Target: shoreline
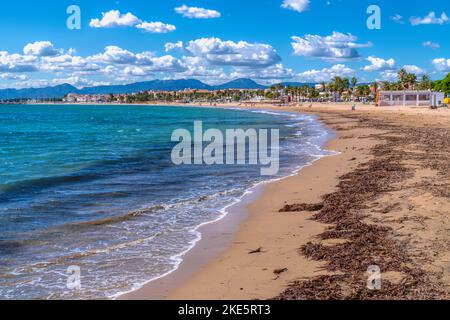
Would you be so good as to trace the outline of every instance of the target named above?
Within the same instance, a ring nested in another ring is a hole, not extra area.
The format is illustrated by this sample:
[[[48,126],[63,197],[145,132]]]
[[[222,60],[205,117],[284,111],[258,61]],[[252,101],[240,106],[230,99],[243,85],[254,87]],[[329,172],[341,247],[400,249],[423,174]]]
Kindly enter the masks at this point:
[[[244,198],[241,203],[232,206],[230,211],[223,219],[209,224],[205,227],[200,229],[203,235],[202,239],[183,257],[183,261],[175,271],[159,279],[146,283],[141,287],[119,296],[119,299],[183,299],[184,294],[191,299],[203,299],[211,296],[211,292],[204,296],[199,296],[194,292],[190,292],[189,282],[207,269],[217,261],[234,247],[248,241],[240,241],[240,234],[247,233],[245,225],[252,224],[252,218],[255,210],[251,208],[263,198],[265,190],[276,184],[276,188],[285,189],[283,181],[296,178],[303,179],[302,171],[307,170],[309,175],[322,170],[322,166],[316,169],[317,162],[325,162],[323,166],[327,167],[339,153],[335,155],[324,156],[303,167],[293,174],[276,180],[263,183],[256,192],[257,196],[252,195],[251,200]],[[295,277],[287,277],[283,280],[283,284],[266,296],[258,296],[259,299],[267,299],[281,292]],[[317,192],[311,197],[318,200],[325,190],[332,190],[332,184],[337,180],[337,176],[330,175],[323,180],[330,185],[321,191]],[[324,149],[329,151],[333,150],[339,138],[338,136],[328,141]],[[231,296],[230,299],[254,299],[254,296],[238,294],[237,296]],[[315,233],[310,234],[308,238],[324,230],[316,224],[313,228]],[[261,108],[279,111],[279,107],[256,106],[250,109]],[[311,277],[320,266],[315,265],[313,268],[309,267]],[[222,234],[222,240],[214,239],[214,233]],[[319,116],[317,120],[330,129],[324,121]],[[259,247],[252,248],[250,245],[246,250],[247,252]],[[290,109],[281,110],[287,112],[297,111]],[[296,251],[295,246],[291,245],[291,251]],[[347,158],[352,158],[354,154],[350,154]],[[280,204],[278,209],[282,207],[284,200]],[[248,109],[240,107],[231,106],[235,108]],[[187,285],[187,289],[180,289]],[[291,220],[296,220],[294,215]],[[270,278],[272,274],[268,273]]]
[[[197,300],[208,299],[228,299],[232,300],[263,299],[271,299],[284,290],[290,282],[294,281],[298,278],[298,274],[292,271],[300,269],[303,277],[311,277],[324,273],[319,270],[324,264],[301,259],[293,261],[297,253],[297,241],[305,242],[324,231],[326,226],[309,221],[308,217],[300,217],[295,213],[283,214],[282,218],[278,210],[290,201],[297,201],[299,193],[304,194],[303,199],[307,202],[318,202],[324,192],[333,190],[333,186],[337,178],[331,171],[335,171],[331,164],[336,162],[336,157],[354,158],[354,153],[345,154],[345,150],[339,150],[339,136],[327,142],[325,149],[341,152],[335,155],[322,157],[310,165],[303,168],[293,175],[277,181],[264,185],[259,196],[246,206],[247,218],[240,224],[231,244],[217,257],[212,259],[208,264],[187,280],[168,294],[165,298],[177,300],[192,299]],[[147,290],[142,290],[133,297],[139,299],[148,299]],[[300,184],[303,184],[303,191],[287,191]],[[288,269],[280,275],[274,275],[274,270]],[[262,252],[250,255],[249,251],[261,248]],[[206,289],[203,283],[211,283]],[[321,178],[316,177],[321,172]],[[267,228],[273,229],[268,232]],[[312,189],[310,182],[314,185]]]
[[[214,296],[209,292],[200,292],[201,283],[208,281],[215,277],[216,270],[223,262],[223,257],[232,256],[232,263],[226,262],[227,267],[235,263],[245,265],[250,264],[255,257],[247,253],[260,247],[264,251],[273,241],[271,237],[264,245],[257,244],[263,241],[248,244],[252,239],[247,239],[247,235],[253,227],[248,225],[264,223],[264,217],[257,212],[268,206],[267,199],[267,194],[273,194],[275,190],[285,190],[303,180],[311,181],[320,172],[327,168],[330,172],[335,170],[330,164],[334,162],[334,158],[343,154],[338,154],[328,156],[324,156],[289,176],[265,183],[261,186],[254,196],[233,207],[226,217],[222,220],[209,225],[201,230],[205,235],[190,252],[183,257],[183,262],[176,271],[160,279],[146,284],[138,289],[121,296],[119,299],[149,299],[173,299],[177,300],[192,299],[270,299],[285,289],[289,283],[296,279],[296,275],[288,271],[278,279],[276,285],[269,282],[271,288],[265,287],[262,293],[251,292],[247,294],[239,285],[245,285],[245,278],[250,274],[243,272],[244,277],[236,281],[235,292],[225,296]],[[310,223],[307,218],[302,218],[300,223],[302,232],[292,229],[291,233],[297,233],[296,238],[287,237],[288,250],[280,255],[287,255],[287,260],[292,259],[296,253],[296,242],[298,238],[305,241],[324,231],[324,227],[317,223]],[[323,176],[319,184],[320,188],[313,191],[308,190],[308,184],[304,185],[306,193],[310,193],[306,198],[312,201],[319,201],[324,191],[332,191],[337,176],[330,174]],[[263,267],[260,271],[260,285],[274,279],[273,270],[284,268],[282,264],[275,264],[271,267]],[[300,264],[294,263],[294,267],[302,267],[310,277],[318,274],[322,274],[319,270],[322,265],[301,260]],[[296,214],[290,214],[289,220],[282,222],[277,231],[271,236],[278,238],[277,232],[286,228],[294,223],[298,223],[298,218]],[[278,197],[279,203],[273,206],[271,221],[272,226],[279,215],[278,209],[282,208],[287,199]],[[334,152],[340,137],[336,137],[328,141],[324,149]],[[275,252],[276,258],[265,256],[263,264],[269,260],[276,261],[281,257]],[[289,200],[294,201],[298,199],[294,192]],[[351,159],[354,155],[354,151],[344,156]],[[221,292],[219,288],[214,288],[214,292]],[[226,269],[217,273],[227,273]],[[235,259],[238,250],[240,256]],[[226,230],[224,238],[223,226]],[[206,279],[201,275],[206,274]],[[308,230],[305,235],[304,229]],[[219,282],[218,286],[223,287]]]
[[[174,291],[191,277],[204,268],[212,261],[221,255],[231,246],[236,235],[241,227],[242,223],[248,219],[250,213],[248,207],[260,198],[266,186],[278,182],[300,174],[298,173],[308,167],[314,166],[315,162],[323,158],[335,156],[334,151],[327,148],[327,145],[336,138],[336,134],[325,125],[316,117],[315,121],[320,122],[328,132],[330,137],[321,149],[331,154],[318,155],[317,158],[306,164],[300,165],[287,175],[259,182],[245,191],[243,195],[233,203],[228,205],[222,209],[223,213],[220,218],[202,224],[195,230],[200,234],[200,238],[195,242],[191,248],[179,255],[181,261],[179,265],[169,272],[154,279],[149,280],[129,291],[117,294],[113,299],[125,300],[136,299],[146,299],[157,300],[166,299],[170,293]],[[251,109],[270,111],[277,111],[272,108],[261,107]],[[234,105],[218,108],[246,110],[243,108],[239,108]],[[279,114],[288,113],[292,113],[289,111],[282,111],[278,110]],[[188,107],[197,107],[201,108],[206,106],[191,105]]]

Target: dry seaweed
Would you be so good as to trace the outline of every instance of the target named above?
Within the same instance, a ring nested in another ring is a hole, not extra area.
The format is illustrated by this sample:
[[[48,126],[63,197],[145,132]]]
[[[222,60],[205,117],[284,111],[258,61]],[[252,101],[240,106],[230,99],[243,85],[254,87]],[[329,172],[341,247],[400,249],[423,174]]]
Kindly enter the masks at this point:
[[[279,211],[282,212],[296,212],[307,211],[312,212],[319,211],[324,207],[323,203],[312,204],[308,204],[304,203],[305,204],[301,204],[287,205]]]
[[[450,146],[449,141],[450,131],[447,127],[439,130],[435,128],[399,126],[392,124],[382,123],[372,119],[359,118],[359,127],[380,128],[383,132],[374,136],[385,141],[371,149],[373,159],[360,165],[353,171],[341,177],[337,191],[324,196],[322,206],[314,216],[314,220],[333,225],[320,235],[319,240],[340,239],[347,241],[334,245],[326,245],[310,242],[300,248],[299,252],[310,259],[327,262],[324,269],[330,273],[306,280],[294,282],[275,299],[397,299],[429,299],[448,298],[449,294],[439,282],[439,276],[424,272],[419,265],[408,255],[407,244],[394,236],[394,230],[387,226],[366,223],[362,211],[368,208],[369,203],[375,201],[384,194],[397,189],[400,184],[412,176],[413,172],[404,162],[414,160],[422,167],[436,170],[442,177],[449,178],[450,172]],[[392,271],[402,273],[403,279],[398,283],[384,281],[381,290],[367,290],[367,268],[372,265],[378,265],[383,272]],[[441,197],[449,197],[449,188],[443,184],[426,185],[423,189]],[[309,205],[301,204],[285,205],[281,211],[307,211]],[[398,207],[398,203],[386,207],[381,211],[388,213]],[[414,145],[414,153],[404,146]],[[340,132],[343,127],[336,127]]]

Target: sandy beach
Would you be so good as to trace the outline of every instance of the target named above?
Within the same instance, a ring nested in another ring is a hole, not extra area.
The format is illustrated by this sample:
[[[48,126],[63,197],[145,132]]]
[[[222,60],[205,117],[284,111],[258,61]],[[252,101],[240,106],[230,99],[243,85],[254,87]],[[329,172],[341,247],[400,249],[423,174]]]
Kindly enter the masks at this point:
[[[337,155],[322,158],[296,175],[267,185],[248,203],[242,204],[222,221],[205,229],[204,240],[188,255],[178,271],[122,297],[128,299],[421,299],[448,298],[450,285],[450,257],[448,251],[450,244],[450,188],[450,142],[450,109],[433,110],[422,108],[376,108],[372,106],[359,106],[353,113],[349,105],[315,105],[311,107],[272,107],[278,110],[296,111],[314,114],[337,134],[337,138],[329,142],[327,149],[337,151]],[[367,290],[368,271],[369,266],[378,266],[381,271],[382,286],[380,290]]]

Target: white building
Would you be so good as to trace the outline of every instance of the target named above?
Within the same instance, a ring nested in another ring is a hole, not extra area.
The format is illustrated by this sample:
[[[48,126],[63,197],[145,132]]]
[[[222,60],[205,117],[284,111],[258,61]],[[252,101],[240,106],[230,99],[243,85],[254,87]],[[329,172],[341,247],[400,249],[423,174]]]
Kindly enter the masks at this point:
[[[424,106],[429,107],[434,106],[438,106],[444,102],[445,95],[441,92],[435,92],[428,90],[424,90],[420,91],[416,90],[407,90],[403,91],[379,91],[377,101],[379,106]]]

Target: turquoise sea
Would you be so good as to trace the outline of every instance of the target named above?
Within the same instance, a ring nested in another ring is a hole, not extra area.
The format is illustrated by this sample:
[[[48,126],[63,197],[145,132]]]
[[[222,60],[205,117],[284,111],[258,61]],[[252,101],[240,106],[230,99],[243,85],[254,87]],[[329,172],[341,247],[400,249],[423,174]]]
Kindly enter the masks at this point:
[[[322,148],[332,134],[312,116],[307,115],[257,110],[247,111],[228,109],[142,106],[0,105],[0,299],[46,299],[109,298],[138,287],[144,282],[161,276],[175,270],[181,261],[183,253],[190,249],[201,237],[197,229],[202,224],[216,220],[226,214],[226,207],[240,199],[248,189],[263,181],[289,175],[328,153]],[[175,144],[171,139],[172,131],[181,127],[193,131],[194,121],[202,121],[205,129],[249,128],[280,129],[280,173],[274,177],[260,176],[260,166],[240,165],[174,165],[171,161],[171,151]],[[67,285],[67,268],[74,265],[81,267],[81,291],[68,290]]]

